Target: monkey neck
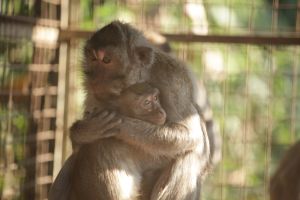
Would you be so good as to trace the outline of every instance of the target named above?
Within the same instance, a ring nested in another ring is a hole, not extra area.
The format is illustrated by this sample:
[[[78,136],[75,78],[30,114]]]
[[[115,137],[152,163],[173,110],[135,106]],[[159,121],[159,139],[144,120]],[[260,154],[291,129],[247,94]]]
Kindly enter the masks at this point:
[[[85,105],[84,111],[87,112],[92,112],[96,107],[99,110],[105,109],[106,108],[105,103],[106,102],[97,99],[94,95],[88,94],[87,93],[87,97],[86,95],[84,106]]]

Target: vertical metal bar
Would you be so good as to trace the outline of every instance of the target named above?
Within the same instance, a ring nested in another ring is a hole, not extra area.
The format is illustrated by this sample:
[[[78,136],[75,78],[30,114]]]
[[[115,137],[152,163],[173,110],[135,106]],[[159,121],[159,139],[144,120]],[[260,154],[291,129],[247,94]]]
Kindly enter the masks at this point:
[[[269,183],[270,177],[269,172],[270,168],[272,144],[272,140],[273,122],[273,115],[272,111],[273,107],[273,95],[274,94],[270,93],[268,107],[267,106],[268,112],[267,123],[268,125],[266,134],[265,139],[266,137],[265,148],[265,163],[264,190],[264,199],[267,200],[269,195],[268,188],[269,190]],[[269,61],[269,76],[268,83],[270,91],[273,91],[273,79],[274,79],[273,75],[273,71],[275,63],[274,58],[274,46],[271,46],[270,49],[268,61]]]
[[[292,84],[291,107],[291,121],[290,123],[291,143],[295,142],[296,129],[296,125],[297,103],[297,93],[298,77],[299,55],[299,47],[294,47],[293,52],[295,56],[295,57],[292,68],[292,75],[293,73],[292,80]]]
[[[246,200],[247,198],[247,156],[248,148],[247,150],[248,142],[248,138],[247,138],[249,127],[248,128],[249,125],[248,120],[250,120],[249,102],[250,98],[249,93],[249,78],[250,74],[249,61],[249,51],[250,47],[248,44],[246,47],[246,56],[247,54],[246,61],[246,75],[245,86],[246,84],[245,93],[245,106],[244,104],[245,110],[245,120],[243,138],[243,155],[244,155],[242,160],[243,170],[243,175],[245,178],[243,185],[243,199]]]
[[[273,33],[277,31],[278,23],[278,12],[279,4],[279,0],[273,0],[272,11],[272,31],[271,29],[272,33]]]
[[[271,158],[272,145],[272,141],[273,121],[273,117],[272,113],[273,105],[273,97],[272,99],[273,94],[271,93],[270,92],[271,96],[269,98],[270,103],[268,105],[268,126],[266,136],[265,157],[265,167],[264,186],[264,199],[267,200],[269,197],[269,192],[268,192],[270,176],[269,174]],[[274,54],[275,47],[271,45],[270,50],[270,52],[269,57],[270,55],[269,62],[269,81],[268,86],[269,84],[270,91],[273,91],[273,78],[274,80],[273,73],[274,65],[275,63],[273,54]],[[278,18],[279,0],[273,0],[272,21],[272,33],[277,32],[278,28]]]
[[[224,144],[225,142],[225,120],[227,112],[227,106],[226,106],[228,98],[228,85],[226,77],[223,82],[223,97],[224,95],[223,110],[221,124],[222,130],[221,128],[222,140]],[[224,175],[226,174],[224,165],[225,155],[225,145],[222,145],[222,155],[220,164],[221,166],[221,170],[220,174],[221,178],[221,200],[222,200],[226,199],[225,186],[225,184],[224,186],[226,176]],[[228,76],[228,56],[229,48],[230,47],[226,46],[226,51],[224,61],[225,65],[224,70],[224,76]]]
[[[295,141],[296,129],[296,123],[297,105],[297,95],[298,77],[298,73],[299,59],[296,58],[299,58],[299,47],[294,47],[293,51],[296,59],[295,58],[293,64],[292,69],[293,76],[292,79],[292,93],[291,102],[292,100],[291,107],[291,139],[292,141],[290,142],[294,142]],[[297,7],[296,26],[296,32],[299,33],[300,31],[300,0],[298,0]]]
[[[68,66],[69,50],[69,43],[65,42],[60,44],[59,53],[59,60],[58,79],[58,83],[57,106],[56,124],[55,139],[54,160],[53,169],[53,181],[58,173],[62,165],[63,161],[63,156],[65,139],[67,120],[66,122],[67,102],[67,96],[68,98],[67,91],[68,83],[67,77],[68,75],[67,70]],[[69,0],[61,0],[61,22],[60,27],[64,29],[68,28],[69,24]]]
[[[296,23],[296,33],[299,34],[300,32],[300,0],[298,0],[297,6],[297,10]]]
[[[62,156],[63,148],[63,137],[65,129],[65,120],[64,122],[65,115],[65,108],[66,86],[66,77],[67,73],[66,72],[68,49],[68,44],[63,42],[60,46],[59,60],[58,79],[58,84],[57,103],[56,122],[55,143],[54,157],[53,180],[57,175],[62,165],[63,159],[63,154]]]
[[[249,27],[248,28],[250,35],[253,30],[253,28],[254,14],[255,5],[254,1],[256,0],[251,0],[251,9],[249,17]]]

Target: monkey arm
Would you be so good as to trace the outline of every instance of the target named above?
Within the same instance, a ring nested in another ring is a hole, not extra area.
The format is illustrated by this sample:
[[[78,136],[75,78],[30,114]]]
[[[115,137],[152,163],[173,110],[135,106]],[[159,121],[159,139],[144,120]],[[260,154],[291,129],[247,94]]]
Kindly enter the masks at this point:
[[[70,131],[70,138],[73,144],[81,144],[90,143],[98,139],[97,134],[94,134],[98,132],[98,131],[94,125],[85,120],[78,120],[71,126]]]
[[[142,148],[149,152],[153,151],[156,154],[164,155],[169,156],[173,156],[187,151],[201,148],[204,149],[205,137],[205,131],[201,127],[200,118],[198,114],[194,114],[177,123],[173,122],[168,122],[164,125],[160,126],[148,123],[140,120],[124,117],[123,122],[120,126],[120,134],[114,136],[128,143]]]
[[[77,121],[71,126],[70,131],[70,136],[73,146],[76,145],[84,144],[93,142],[99,139],[109,137],[117,133],[116,129],[114,128],[116,127],[122,122],[120,118],[118,116],[117,117],[115,112],[112,112],[104,111],[97,114],[92,117],[90,117],[80,120]]]

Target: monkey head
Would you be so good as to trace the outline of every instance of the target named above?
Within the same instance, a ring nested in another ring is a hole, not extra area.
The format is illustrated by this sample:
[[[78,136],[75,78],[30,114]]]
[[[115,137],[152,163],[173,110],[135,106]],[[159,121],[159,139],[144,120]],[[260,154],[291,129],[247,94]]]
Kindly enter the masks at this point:
[[[108,100],[113,96],[118,96],[124,88],[126,88],[133,84],[145,81],[148,79],[149,69],[153,61],[153,57],[154,57],[151,45],[147,41],[143,35],[137,30],[131,27],[130,25],[122,23],[118,21],[114,21],[93,34],[84,47],[84,61],[85,85],[88,92],[93,94],[97,99]]]
[[[166,120],[166,114],[159,101],[159,90],[153,87],[146,83],[139,83],[131,86],[123,91],[118,101],[119,111],[127,116],[135,118],[155,124],[160,125],[164,124]]]

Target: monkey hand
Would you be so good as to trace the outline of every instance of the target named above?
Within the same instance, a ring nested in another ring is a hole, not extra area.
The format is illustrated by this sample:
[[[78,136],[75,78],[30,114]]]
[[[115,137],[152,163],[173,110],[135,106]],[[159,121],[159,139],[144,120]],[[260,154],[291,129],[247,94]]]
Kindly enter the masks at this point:
[[[105,110],[103,111],[96,111],[91,114],[90,120],[95,127],[99,137],[98,139],[104,138],[111,137],[119,133],[120,132],[118,126],[118,125],[122,123],[122,120],[120,116],[114,111]]]
[[[119,117],[115,111],[110,111],[104,110],[106,111],[94,111],[91,113],[87,113],[84,119],[78,121],[73,124],[70,130],[70,136],[73,143],[78,144],[84,144],[93,142],[99,139],[110,137],[111,137],[119,133],[118,126],[121,122],[122,124],[122,119]]]

